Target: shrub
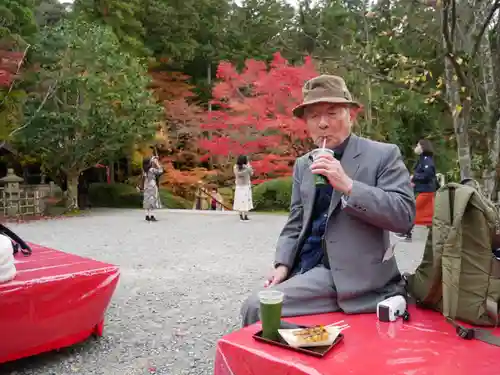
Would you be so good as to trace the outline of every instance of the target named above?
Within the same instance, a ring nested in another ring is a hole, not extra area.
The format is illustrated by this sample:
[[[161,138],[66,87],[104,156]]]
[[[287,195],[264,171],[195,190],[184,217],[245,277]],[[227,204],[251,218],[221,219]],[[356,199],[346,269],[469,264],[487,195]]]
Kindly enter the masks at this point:
[[[193,203],[181,197],[174,195],[166,189],[160,187],[160,193],[161,201],[164,207],[172,209],[192,209]],[[142,199],[141,201],[141,208],[142,206]]]
[[[224,205],[228,207],[232,208],[233,204],[234,194],[234,188],[232,187],[222,187],[218,189],[218,190],[222,197],[224,201]]]
[[[109,184],[105,183],[94,183],[90,185],[89,194],[90,201],[93,206],[102,207],[131,208],[138,208],[142,207],[142,195],[133,186],[122,183]],[[175,196],[165,189],[160,189],[160,195],[163,206],[167,208],[177,208],[182,209],[191,208],[192,204],[188,201],[180,197]]]
[[[254,209],[260,211],[288,211],[290,206],[292,183],[292,177],[287,177],[285,178],[280,178],[267,181],[255,186],[253,190]]]

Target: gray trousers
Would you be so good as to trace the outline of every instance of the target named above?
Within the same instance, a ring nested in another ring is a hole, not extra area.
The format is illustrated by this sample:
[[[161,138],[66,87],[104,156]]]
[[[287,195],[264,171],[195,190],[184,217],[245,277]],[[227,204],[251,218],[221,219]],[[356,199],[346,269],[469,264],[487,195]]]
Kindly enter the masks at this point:
[[[272,287],[273,290],[278,290],[284,292],[284,298],[282,310],[282,316],[286,317],[335,312],[340,310],[336,299],[337,295],[330,270],[322,266],[318,266],[305,273],[295,275],[283,282]],[[251,325],[260,320],[259,310],[260,308],[260,302],[258,296],[258,290],[244,302],[241,311],[243,326]]]

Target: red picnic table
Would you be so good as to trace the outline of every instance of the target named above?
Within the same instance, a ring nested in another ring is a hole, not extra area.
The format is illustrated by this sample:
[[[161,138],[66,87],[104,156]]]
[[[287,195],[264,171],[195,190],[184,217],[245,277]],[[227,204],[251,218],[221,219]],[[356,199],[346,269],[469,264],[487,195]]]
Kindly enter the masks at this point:
[[[223,337],[217,345],[214,375],[255,375],[259,374],[280,375],[452,375],[500,375],[500,348],[475,340],[466,340],[458,337],[453,326],[439,313],[410,306],[411,321],[403,322],[401,318],[395,322],[387,323],[378,321],[376,314],[350,315],[335,313],[283,319],[290,322],[305,325],[321,324],[325,325],[341,321],[351,326],[343,331],[344,339],[321,359],[258,341],[251,336],[262,328],[260,324],[250,326]],[[493,332],[500,336],[500,327]]]
[[[33,244],[29,244],[33,250],[31,256],[24,257],[20,252],[15,255],[17,274],[14,280],[0,285],[0,363],[6,362],[52,350],[69,346],[82,341],[93,335],[102,335],[105,312],[116,287],[119,277],[118,267],[105,263]]]

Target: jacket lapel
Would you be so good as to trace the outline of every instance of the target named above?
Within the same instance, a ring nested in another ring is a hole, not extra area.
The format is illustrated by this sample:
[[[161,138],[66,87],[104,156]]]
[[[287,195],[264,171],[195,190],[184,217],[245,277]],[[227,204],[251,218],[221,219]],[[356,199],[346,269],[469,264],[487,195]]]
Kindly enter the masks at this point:
[[[352,133],[341,160],[341,164],[345,172],[350,178],[354,180],[354,179],[359,167],[359,162],[357,159],[361,153],[361,149],[359,145],[359,137],[353,134]],[[337,206],[339,204],[342,194],[341,192],[334,190],[330,204],[328,215],[329,217]]]

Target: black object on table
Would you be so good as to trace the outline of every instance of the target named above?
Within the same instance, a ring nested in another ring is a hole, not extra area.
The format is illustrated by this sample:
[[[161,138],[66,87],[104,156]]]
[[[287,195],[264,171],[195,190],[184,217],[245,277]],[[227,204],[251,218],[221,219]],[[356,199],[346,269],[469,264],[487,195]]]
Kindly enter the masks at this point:
[[[272,345],[281,347],[286,349],[295,351],[309,355],[317,357],[323,357],[334,347],[343,340],[344,336],[341,332],[332,344],[327,346],[308,347],[304,347],[296,348],[290,346],[285,340],[280,337],[276,340],[273,340],[262,337],[262,330],[253,335],[253,338],[259,341],[267,343]],[[299,329],[308,328],[308,326],[299,325],[280,320],[280,329]]]

